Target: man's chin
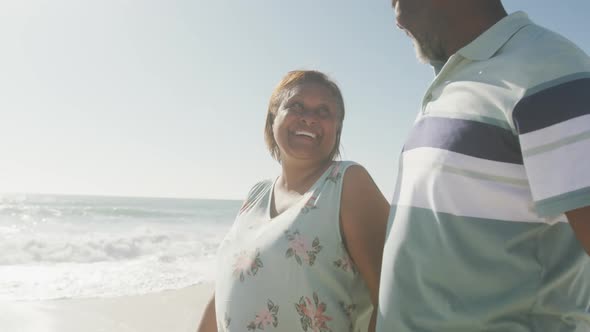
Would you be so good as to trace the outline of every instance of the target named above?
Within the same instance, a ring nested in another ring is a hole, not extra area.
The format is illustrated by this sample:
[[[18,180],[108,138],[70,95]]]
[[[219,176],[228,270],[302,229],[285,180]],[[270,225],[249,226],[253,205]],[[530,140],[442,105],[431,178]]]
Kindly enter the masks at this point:
[[[441,57],[435,56],[434,56],[433,52],[427,52],[419,43],[414,40],[414,45],[416,56],[416,57],[420,63],[427,64],[434,64],[443,63],[447,61],[439,58]]]
[[[420,63],[426,64],[430,64],[432,60],[433,59],[430,59],[424,51],[420,44],[414,39],[413,41],[416,57]]]
[[[429,64],[433,61],[432,60],[422,54],[417,51],[416,53],[416,57],[419,62],[423,64]]]

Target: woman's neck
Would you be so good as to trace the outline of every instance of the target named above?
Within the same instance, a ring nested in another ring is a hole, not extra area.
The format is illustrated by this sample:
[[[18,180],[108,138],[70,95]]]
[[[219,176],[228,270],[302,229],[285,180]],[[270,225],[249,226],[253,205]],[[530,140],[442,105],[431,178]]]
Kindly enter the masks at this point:
[[[301,194],[305,193],[310,188],[332,163],[331,159],[315,163],[282,163],[282,171],[277,183],[283,190],[291,192],[295,191]]]

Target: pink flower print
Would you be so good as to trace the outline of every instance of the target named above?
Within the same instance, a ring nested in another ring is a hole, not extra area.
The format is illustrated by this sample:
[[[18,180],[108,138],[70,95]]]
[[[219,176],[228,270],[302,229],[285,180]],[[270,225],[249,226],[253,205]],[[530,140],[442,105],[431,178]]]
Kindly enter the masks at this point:
[[[273,318],[271,312],[266,308],[264,309],[256,315],[255,323],[260,324],[267,326],[271,324],[273,320]]]
[[[290,241],[290,246],[294,251],[295,255],[297,255],[304,258],[305,261],[309,261],[309,257],[307,253],[309,251],[310,247],[306,242],[304,238],[298,233],[295,233],[292,241]]]
[[[274,304],[272,300],[268,299],[267,303],[267,307],[263,309],[257,314],[254,320],[247,325],[247,329],[250,331],[259,330],[263,330],[267,327],[272,324],[275,329],[278,325],[278,314],[279,306]]]
[[[336,163],[333,167],[332,165],[332,169],[326,179],[327,181],[331,181],[335,183],[340,179],[341,175],[340,170],[341,170],[340,163]]]
[[[352,332],[353,330],[353,323],[352,318],[354,313],[356,309],[356,304],[345,304],[344,302],[340,301],[339,303],[341,307],[342,310],[349,321],[349,330]]]
[[[263,264],[260,258],[260,254],[258,248],[253,252],[242,251],[236,255],[236,259],[233,266],[234,267],[233,276],[238,277],[242,283],[245,279],[245,275],[254,276],[256,275],[259,269],[263,267]]]
[[[303,265],[303,262],[307,263],[307,265],[312,266],[316,260],[317,254],[321,251],[322,247],[320,244],[318,236],[315,238],[310,246],[308,241],[296,230],[291,234],[288,230],[284,232],[289,242],[289,247],[285,254],[286,258],[294,257],[296,261],[299,265]]]
[[[245,271],[249,268],[251,264],[251,260],[252,260],[250,256],[246,251],[242,251],[236,256],[236,260],[234,264],[234,269],[236,270]]]
[[[302,209],[302,213],[306,214],[312,210],[317,208],[316,203],[318,198],[316,194],[313,194],[307,201],[303,208]]]
[[[318,295],[314,291],[313,296],[313,302],[307,297],[302,296],[297,304],[294,305],[300,317],[300,322],[303,330],[306,331],[310,330],[314,332],[331,332],[332,330],[326,324],[333,319],[325,314],[327,307],[325,303],[319,301]]]
[[[345,247],[342,243],[341,246],[343,253],[342,257],[333,262],[335,266],[341,269],[346,272],[350,271],[354,274],[356,274],[357,270],[355,265],[350,256],[347,252]]]

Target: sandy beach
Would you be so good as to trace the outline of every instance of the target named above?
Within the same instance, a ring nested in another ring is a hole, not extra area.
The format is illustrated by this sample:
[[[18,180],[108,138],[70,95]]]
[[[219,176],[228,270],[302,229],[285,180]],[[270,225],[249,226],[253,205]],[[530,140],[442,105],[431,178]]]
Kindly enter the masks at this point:
[[[195,332],[202,312],[213,291],[213,283],[195,285],[183,289],[133,296],[127,296],[107,298],[69,299],[38,301],[0,302],[0,332],[147,332]]]

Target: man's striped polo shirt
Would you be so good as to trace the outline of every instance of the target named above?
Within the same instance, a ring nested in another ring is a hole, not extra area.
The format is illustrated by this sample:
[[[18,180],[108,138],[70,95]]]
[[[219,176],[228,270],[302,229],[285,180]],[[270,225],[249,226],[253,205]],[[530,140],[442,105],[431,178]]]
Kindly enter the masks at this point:
[[[587,55],[568,40],[531,22],[525,13],[518,12],[503,19],[449,59],[440,70],[425,96],[420,114],[403,150],[390,219],[382,269],[379,309],[378,331],[590,331],[590,260],[574,236],[563,212],[590,205],[590,61]]]

